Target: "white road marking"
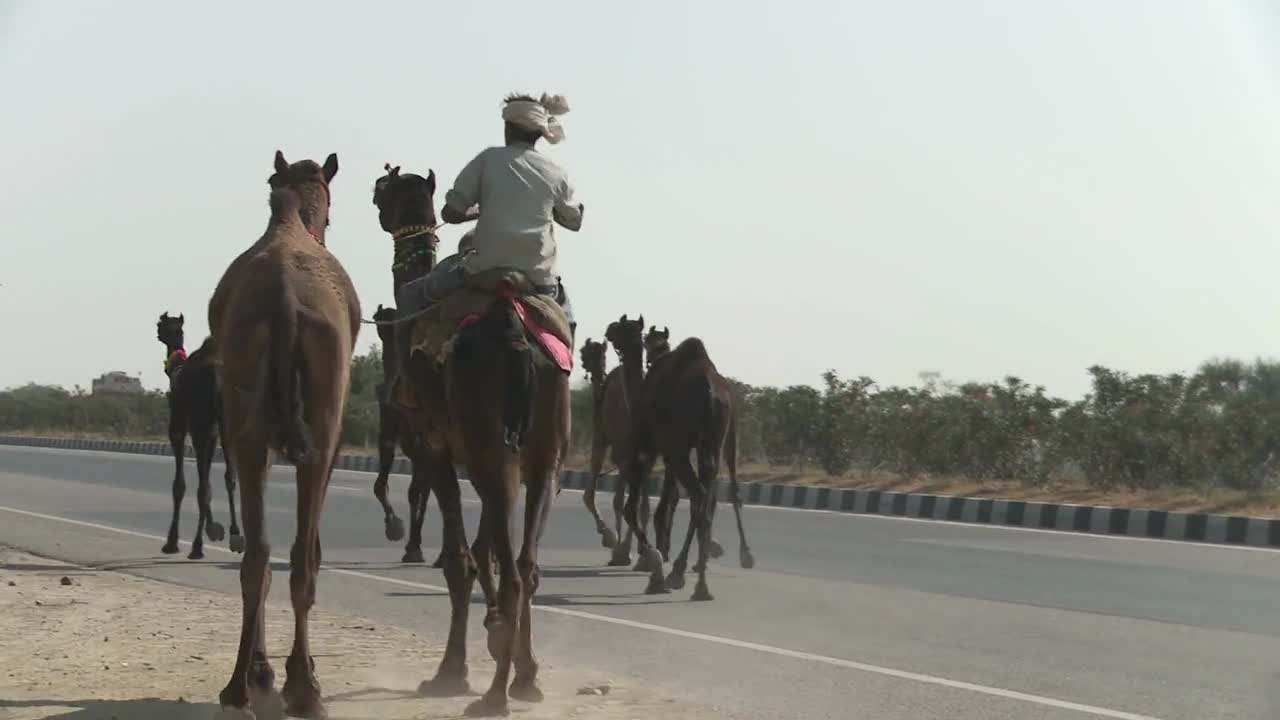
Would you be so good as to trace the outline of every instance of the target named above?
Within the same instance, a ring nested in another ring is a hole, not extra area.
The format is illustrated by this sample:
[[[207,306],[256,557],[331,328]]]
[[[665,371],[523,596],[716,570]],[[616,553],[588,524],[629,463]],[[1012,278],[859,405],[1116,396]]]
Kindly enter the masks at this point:
[[[733,638],[696,632],[565,608],[535,605],[535,609],[544,612],[621,626],[774,655],[964,691],[1115,720],[1162,720],[1155,717],[989,686],[844,659],[772,646]],[[0,510],[18,515],[162,542],[167,539],[153,534],[15,508],[0,506]],[[447,593],[447,587],[438,586],[352,570],[322,566],[326,572],[416,589]],[[206,549],[234,555],[229,549],[206,545]],[[287,563],[287,558],[271,557],[272,562]],[[188,542],[182,540],[181,545],[188,546]]]
[[[931,525],[1000,532],[1042,533],[1102,541],[1121,541],[1172,544],[1224,551],[1239,551],[1269,553],[1280,553],[1280,548],[1276,548],[1231,544],[1205,543],[1185,540],[1088,533],[1076,531],[1001,525],[956,522],[936,519],[849,512],[834,510],[797,508],[743,503],[743,507],[753,510],[807,513],[818,513],[850,519],[863,519],[898,522],[926,523]],[[47,451],[51,454],[83,454],[87,453],[125,458],[146,458],[172,461],[171,457],[104,451],[69,450],[57,448],[0,445],[0,449],[7,448]],[[372,494],[372,483],[366,488],[357,488],[343,485],[331,484],[330,488],[336,488],[348,494]],[[337,472],[376,476],[376,472],[353,470],[334,469]],[[467,488],[464,483],[463,503],[478,504],[478,499],[466,497]],[[561,492],[581,494],[582,490],[565,488]],[[267,486],[292,489],[291,485],[277,484]],[[392,477],[407,479],[407,475],[392,473]]]

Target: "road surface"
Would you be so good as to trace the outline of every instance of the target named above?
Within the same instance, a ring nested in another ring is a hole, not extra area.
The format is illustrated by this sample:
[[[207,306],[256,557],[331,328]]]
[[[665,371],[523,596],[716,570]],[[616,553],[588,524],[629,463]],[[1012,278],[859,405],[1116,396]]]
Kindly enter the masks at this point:
[[[613,675],[722,708],[726,718],[864,718],[878,720],[1117,719],[1146,720],[1274,719],[1280,714],[1280,557],[1275,551],[768,508],[747,508],[744,522],[759,564],[751,571],[736,568],[737,544],[723,506],[716,535],[727,551],[711,574],[714,603],[689,603],[693,583],[669,596],[645,597],[643,575],[602,567],[607,557],[576,492],[565,490],[558,499],[545,540],[534,638],[546,672],[554,673],[557,658],[605,669]],[[169,516],[172,458],[0,446],[0,544],[200,588],[238,594],[237,564],[222,544],[207,544],[205,561],[159,555]],[[440,572],[397,563],[402,549],[385,541],[370,474],[338,471],[321,525],[327,571],[321,578],[319,604],[411,628],[444,628],[449,611]],[[293,531],[295,497],[291,472],[274,469],[267,507],[274,557],[286,558]],[[190,466],[182,538],[194,530],[194,468]],[[439,521],[433,504],[427,520],[428,559],[438,547]],[[215,468],[214,513],[225,524],[226,507],[219,469]],[[477,523],[478,505],[468,487],[463,496],[469,530]],[[396,476],[392,488],[403,517],[405,478]],[[287,602],[287,581],[273,583],[272,602]],[[480,638],[479,613],[473,613],[473,639]]]

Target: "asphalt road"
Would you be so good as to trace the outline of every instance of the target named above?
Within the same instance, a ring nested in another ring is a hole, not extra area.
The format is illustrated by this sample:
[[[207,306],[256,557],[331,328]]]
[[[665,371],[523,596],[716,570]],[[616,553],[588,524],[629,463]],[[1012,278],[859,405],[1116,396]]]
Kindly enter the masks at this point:
[[[643,575],[603,567],[606,558],[577,492],[565,490],[559,499],[543,544],[544,578],[534,632],[545,673],[567,665],[602,668],[616,677],[719,708],[725,718],[998,719],[1274,719],[1280,715],[1280,559],[1274,551],[767,508],[747,508],[744,522],[758,561],[755,570],[740,570],[729,508],[722,506],[716,535],[727,551],[711,575],[714,603],[689,603],[693,583],[671,596],[645,597]],[[225,592],[239,592],[235,557],[206,543],[207,558],[199,563],[158,553],[169,521],[171,458],[0,446],[0,543],[62,559]],[[320,605],[428,632],[443,632],[449,611],[440,572],[397,563],[402,549],[385,541],[369,474],[338,471],[321,525],[326,567],[320,586]],[[294,521],[292,475],[279,467],[274,473],[267,506],[274,557],[287,557]],[[194,529],[194,467],[189,468],[183,539]],[[427,520],[428,560],[438,547],[439,523],[434,503]],[[225,493],[216,474],[214,512],[225,523]],[[468,490],[464,496],[468,528],[474,529],[479,507]],[[394,477],[392,490],[403,517],[405,478]],[[271,601],[286,602],[287,582],[275,582]],[[473,613],[473,639],[480,637],[479,613]]]

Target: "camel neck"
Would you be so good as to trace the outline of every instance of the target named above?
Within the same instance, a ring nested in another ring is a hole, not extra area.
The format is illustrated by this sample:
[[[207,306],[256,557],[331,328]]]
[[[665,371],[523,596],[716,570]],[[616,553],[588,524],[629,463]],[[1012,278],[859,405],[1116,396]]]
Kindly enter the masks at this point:
[[[622,364],[622,369],[624,385],[628,401],[628,405],[634,408],[634,403],[638,401],[642,391],[644,379],[643,361],[637,352],[634,357],[624,353]]]

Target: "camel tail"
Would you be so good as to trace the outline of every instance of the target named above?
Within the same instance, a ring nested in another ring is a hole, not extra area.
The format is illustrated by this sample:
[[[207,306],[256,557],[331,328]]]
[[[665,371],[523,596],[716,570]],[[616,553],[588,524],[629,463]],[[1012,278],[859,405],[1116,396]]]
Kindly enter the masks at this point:
[[[304,419],[302,403],[299,342],[299,326],[302,321],[299,310],[291,294],[286,292],[279,309],[271,323],[270,352],[266,399],[271,412],[271,425],[275,434],[275,445],[295,466],[306,459],[309,448],[309,432]]]
[[[520,450],[531,423],[533,406],[534,370],[532,350],[526,338],[523,324],[514,307],[508,304],[504,311],[504,327],[501,343],[506,383],[503,405],[503,417],[504,439],[506,446],[513,451]]]
[[[738,444],[738,436],[736,418],[736,411],[731,410],[729,414],[729,423],[724,445],[724,460],[730,484],[730,499],[735,508],[741,508],[741,499],[737,476]]]

